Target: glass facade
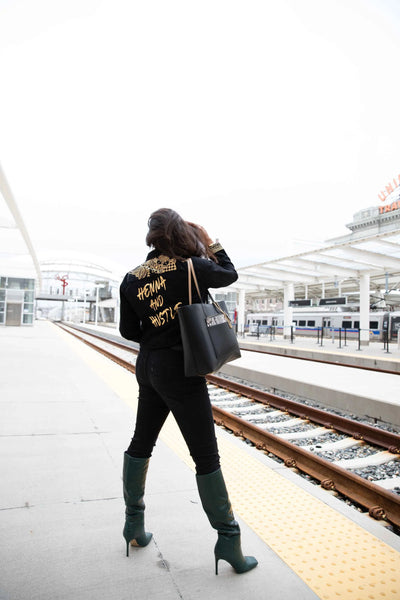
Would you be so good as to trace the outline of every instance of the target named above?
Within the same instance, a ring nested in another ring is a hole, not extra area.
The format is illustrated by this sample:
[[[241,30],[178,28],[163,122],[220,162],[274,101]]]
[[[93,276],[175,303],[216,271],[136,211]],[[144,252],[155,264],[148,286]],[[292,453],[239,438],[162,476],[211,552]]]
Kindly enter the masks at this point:
[[[80,322],[100,322],[115,323],[119,312],[118,304],[119,298],[119,287],[122,277],[99,265],[81,260],[62,261],[57,260],[41,262],[42,285],[37,302],[37,318],[46,318],[57,321],[62,320]]]
[[[227,292],[223,293],[214,291],[212,294],[216,302],[225,301],[231,320],[234,321],[235,312],[237,305],[237,295],[236,291],[234,292]]]
[[[5,295],[6,294],[5,289],[0,288],[0,325],[5,323]],[[6,279],[1,277],[0,282],[0,286],[3,282],[3,279]]]
[[[34,292],[35,286],[35,280],[33,279],[10,277],[6,277],[0,276],[0,325],[11,325],[15,326],[26,325],[33,325],[34,320],[35,300],[35,296]]]
[[[60,276],[59,271],[42,270],[43,283],[41,291],[50,295],[63,296],[67,298],[83,297],[85,293],[95,297],[96,289],[100,281],[102,285],[100,289],[100,299],[118,298],[119,281],[114,281],[107,277],[89,273],[74,271],[71,270]],[[65,284],[63,287],[63,278]]]

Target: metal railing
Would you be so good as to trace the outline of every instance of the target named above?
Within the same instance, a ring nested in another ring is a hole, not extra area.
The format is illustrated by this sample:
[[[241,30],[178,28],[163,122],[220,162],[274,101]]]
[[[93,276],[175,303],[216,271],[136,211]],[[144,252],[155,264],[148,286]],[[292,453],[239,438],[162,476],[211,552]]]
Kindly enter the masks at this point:
[[[351,327],[351,337],[348,333],[350,328],[344,327],[334,327],[330,326],[312,327],[309,328],[301,326],[301,330],[316,331],[316,344],[320,346],[324,346],[324,341],[331,339],[332,344],[338,342],[338,348],[347,347],[349,340],[357,342],[357,351],[362,351],[361,331],[366,331],[370,334],[371,328],[364,329]],[[291,344],[295,342],[297,325],[293,325],[281,327],[282,331],[277,331],[277,325],[263,325],[258,323],[252,325],[247,334],[254,336],[259,340],[261,336],[270,341],[275,341],[278,333],[284,336],[288,334],[286,339],[290,339]],[[383,349],[386,353],[390,353],[390,337],[388,331],[384,329],[382,333]],[[400,350],[400,328],[397,337],[397,346]],[[305,336],[315,340],[315,337],[310,335]]]

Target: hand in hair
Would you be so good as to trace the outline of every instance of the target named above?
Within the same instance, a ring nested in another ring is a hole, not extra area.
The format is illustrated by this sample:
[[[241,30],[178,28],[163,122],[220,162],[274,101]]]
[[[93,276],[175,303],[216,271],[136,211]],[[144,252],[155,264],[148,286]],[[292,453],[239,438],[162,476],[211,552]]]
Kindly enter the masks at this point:
[[[205,228],[197,224],[191,222],[187,222],[196,232],[198,236],[205,245],[206,246],[210,246],[213,242],[213,241],[210,237]]]

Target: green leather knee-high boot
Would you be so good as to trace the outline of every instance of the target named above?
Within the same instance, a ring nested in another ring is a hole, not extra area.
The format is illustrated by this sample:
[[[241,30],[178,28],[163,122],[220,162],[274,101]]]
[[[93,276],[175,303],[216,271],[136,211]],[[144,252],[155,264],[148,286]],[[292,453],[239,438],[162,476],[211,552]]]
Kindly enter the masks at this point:
[[[203,508],[206,513],[212,527],[218,531],[218,539],[214,549],[216,574],[218,574],[218,561],[222,559],[230,563],[237,573],[244,573],[256,567],[258,563],[254,557],[250,556],[243,556],[241,548],[240,531],[239,526],[234,517],[226,488],[221,469],[212,473],[204,475],[196,475],[197,484]]]
[[[124,453],[123,476],[123,490],[126,507],[125,511],[126,519],[123,533],[127,546],[127,556],[129,556],[129,544],[137,546],[146,546],[152,538],[152,534],[144,531],[144,512],[145,506],[143,498],[144,495],[146,476],[150,458],[136,458]]]

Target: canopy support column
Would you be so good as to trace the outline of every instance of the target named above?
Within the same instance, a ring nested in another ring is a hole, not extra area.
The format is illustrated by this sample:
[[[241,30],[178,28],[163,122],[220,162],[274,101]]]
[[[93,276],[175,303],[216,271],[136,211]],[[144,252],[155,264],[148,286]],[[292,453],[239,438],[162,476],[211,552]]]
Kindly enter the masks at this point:
[[[369,345],[369,302],[370,274],[364,274],[360,276],[360,341],[361,345]]]
[[[245,290],[240,288],[239,292],[239,296],[238,317],[238,334],[242,336],[244,336],[245,314]]]
[[[289,302],[294,299],[294,283],[286,283],[284,287],[284,324],[283,335],[284,339],[289,339],[291,336],[291,329],[293,318],[293,307],[289,306]]]

